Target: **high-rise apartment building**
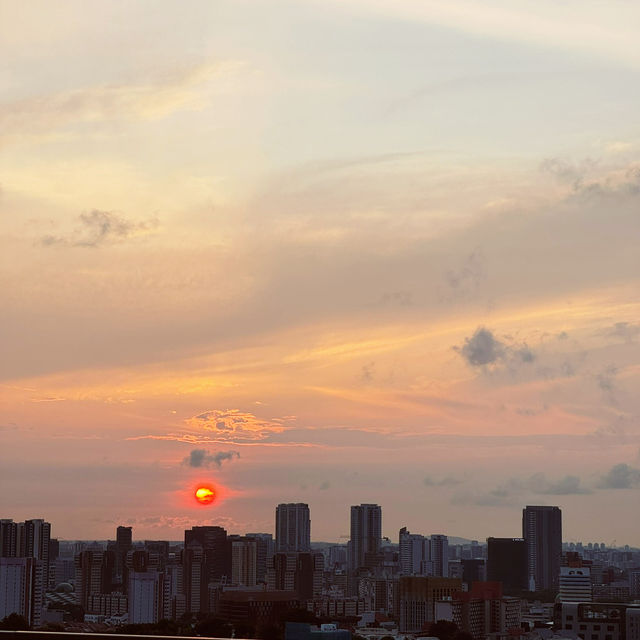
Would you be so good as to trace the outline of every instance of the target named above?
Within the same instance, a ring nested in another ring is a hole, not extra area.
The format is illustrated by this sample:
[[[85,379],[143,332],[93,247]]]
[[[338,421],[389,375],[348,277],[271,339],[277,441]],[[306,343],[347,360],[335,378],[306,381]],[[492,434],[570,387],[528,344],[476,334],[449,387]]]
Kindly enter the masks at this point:
[[[9,557],[0,559],[0,620],[9,615],[15,613],[25,618],[33,627],[40,624],[43,605],[42,562],[32,557]]]
[[[231,581],[231,546],[227,538],[227,530],[217,526],[195,526],[190,530],[185,530],[185,541],[183,558],[184,576],[184,583],[187,611],[193,613],[209,613],[209,584],[214,583],[222,584]]]
[[[529,587],[536,591],[549,589],[558,590],[562,548],[562,525],[561,510],[556,506],[526,506],[523,510],[523,537],[526,541],[527,551]]]
[[[503,589],[506,594],[513,594],[528,589],[528,573],[527,546],[524,538],[499,538],[489,537],[487,541],[487,580],[503,583]]]
[[[381,547],[382,531],[382,518],[381,507],[376,504],[363,504],[351,507],[350,532],[350,540],[348,550],[348,568],[353,571],[363,568],[372,567],[377,564]]]
[[[257,583],[257,548],[258,544],[255,539],[236,537],[238,538],[232,540],[232,566],[231,581],[233,585],[249,587],[255,587]]]
[[[448,557],[449,553],[448,544],[448,538],[444,535],[436,534],[430,536],[430,559],[432,564],[433,576],[448,577]]]
[[[17,532],[18,530],[17,523],[10,519],[0,519],[0,557],[5,557],[7,558],[16,557],[17,553]]]
[[[129,609],[128,614],[129,624],[143,624],[156,623],[164,617],[163,612],[163,574],[155,571],[141,572],[129,572],[128,591],[128,601]]]
[[[256,540],[256,579],[257,583],[265,583],[266,581],[268,563],[275,551],[275,542],[272,534],[264,533],[247,533],[246,538]]]
[[[277,552],[310,551],[310,514],[308,505],[303,503],[284,503],[278,505],[276,509],[276,521],[275,525],[276,535],[276,540],[275,544]]]
[[[277,552],[272,558],[267,574],[269,588],[278,591],[295,591],[300,601],[306,601],[321,595],[324,566],[324,557],[322,553],[302,552]]]
[[[115,564],[115,552],[111,550],[105,550],[100,547],[85,549],[74,557],[75,573],[75,590],[79,603],[87,613],[101,613],[95,610],[92,605],[92,596],[110,594],[112,590]]]
[[[404,526],[399,533],[399,549],[400,571],[402,575],[433,575],[433,568],[430,557],[430,541],[427,537],[417,534],[411,534]]]

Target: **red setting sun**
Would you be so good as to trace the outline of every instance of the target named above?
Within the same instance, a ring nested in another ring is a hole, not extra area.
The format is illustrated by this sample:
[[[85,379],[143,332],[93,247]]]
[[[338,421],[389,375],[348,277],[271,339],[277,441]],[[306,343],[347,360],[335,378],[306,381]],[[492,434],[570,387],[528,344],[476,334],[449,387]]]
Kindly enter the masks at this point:
[[[215,490],[209,486],[199,486],[196,490],[194,494],[195,499],[198,503],[203,505],[207,505],[211,504],[214,500],[216,496]]]

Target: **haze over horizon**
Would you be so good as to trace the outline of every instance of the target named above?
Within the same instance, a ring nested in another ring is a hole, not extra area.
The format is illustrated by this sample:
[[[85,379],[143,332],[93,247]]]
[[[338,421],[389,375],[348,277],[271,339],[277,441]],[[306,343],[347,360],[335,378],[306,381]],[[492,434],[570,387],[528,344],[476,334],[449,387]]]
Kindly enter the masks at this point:
[[[274,508],[279,502],[307,502],[311,508],[312,539],[332,541],[349,532],[349,505],[371,502],[383,505],[383,534],[396,541],[399,528],[479,539],[521,535],[521,509],[528,504],[558,505],[563,511],[563,539],[640,545],[640,366],[640,49],[636,46],[640,5],[624,2],[461,0],[189,1],[61,0],[57,2],[0,0],[0,50],[4,91],[0,107],[0,258],[3,300],[0,322],[0,518],[46,518],[59,538],[108,539],[119,524],[133,525],[135,539],[180,539],[185,527],[217,523],[232,533],[273,530]],[[215,484],[220,496],[212,506],[197,506],[192,491],[202,480]]]

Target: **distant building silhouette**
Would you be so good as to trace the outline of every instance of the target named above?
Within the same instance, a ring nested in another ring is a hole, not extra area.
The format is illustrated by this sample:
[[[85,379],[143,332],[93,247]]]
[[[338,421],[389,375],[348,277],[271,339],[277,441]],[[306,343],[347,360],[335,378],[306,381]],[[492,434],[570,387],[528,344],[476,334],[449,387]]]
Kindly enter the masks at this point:
[[[351,507],[350,532],[350,540],[348,550],[348,566],[350,570],[355,571],[362,568],[375,566],[378,562],[382,538],[382,516],[381,507],[376,504],[363,504]]]
[[[277,552],[284,552],[307,551],[311,550],[310,543],[310,514],[308,505],[304,503],[282,503],[277,506],[276,511],[276,520],[275,524],[276,538],[275,546]]]
[[[506,594],[514,594],[528,589],[528,561],[526,541],[522,538],[499,538],[489,537],[487,541],[487,580],[503,583],[503,589]]]
[[[523,536],[526,542],[527,550],[529,587],[535,590],[558,590],[562,548],[562,520],[560,507],[554,506],[526,506],[523,510]]]

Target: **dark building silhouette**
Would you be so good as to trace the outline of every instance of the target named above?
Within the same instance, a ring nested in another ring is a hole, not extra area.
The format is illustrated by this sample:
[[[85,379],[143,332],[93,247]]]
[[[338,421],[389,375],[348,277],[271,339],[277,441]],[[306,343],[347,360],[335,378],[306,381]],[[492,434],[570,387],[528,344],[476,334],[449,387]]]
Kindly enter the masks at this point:
[[[462,581],[468,585],[470,585],[474,582],[482,582],[486,580],[486,569],[485,560],[482,558],[461,559],[462,571]]]
[[[227,530],[217,526],[197,526],[185,531],[185,545],[183,557],[184,585],[187,611],[194,613],[209,613],[211,608],[209,601],[209,585],[231,582],[231,545],[227,538]]]
[[[276,509],[276,521],[275,525],[276,535],[276,551],[283,552],[310,551],[310,514],[308,505],[303,503],[284,503],[278,505]]]
[[[528,576],[530,585],[534,590],[557,590],[559,586],[559,579],[562,549],[562,520],[560,508],[555,506],[527,506],[523,511],[523,536],[526,542],[528,567]]]
[[[351,507],[350,536],[348,551],[348,565],[350,570],[357,570],[364,567],[372,567],[378,564],[382,538],[382,522],[381,507],[376,504],[363,504]]]
[[[268,584],[271,589],[282,591],[295,592],[301,601],[309,600],[321,594],[324,565],[324,559],[323,554],[307,552],[290,552],[286,553],[275,553],[271,561],[271,566],[268,571]]]
[[[527,546],[524,538],[499,538],[489,537],[487,541],[487,581],[502,583],[505,594],[512,594],[528,589],[528,573]]]
[[[91,601],[92,596],[108,594],[112,593],[115,558],[115,552],[110,550],[105,551],[99,548],[85,550],[74,557],[75,570],[75,591],[78,598],[78,602],[86,612],[93,612]]]

